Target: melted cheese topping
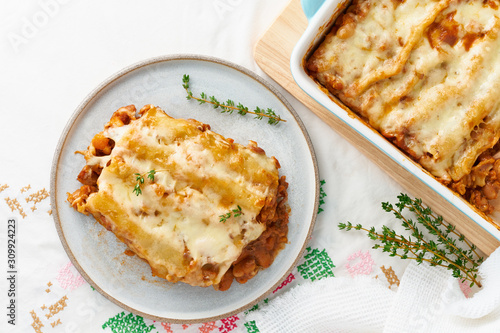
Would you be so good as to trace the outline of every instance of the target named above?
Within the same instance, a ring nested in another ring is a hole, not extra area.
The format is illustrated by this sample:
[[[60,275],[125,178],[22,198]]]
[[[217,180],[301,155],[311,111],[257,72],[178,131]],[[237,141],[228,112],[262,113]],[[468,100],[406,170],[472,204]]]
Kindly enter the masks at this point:
[[[278,162],[273,158],[267,157],[262,151],[237,144],[207,129],[205,125],[196,121],[171,118],[158,108],[152,107],[139,118],[124,126],[108,128],[100,134],[116,142],[110,156],[99,157],[87,156],[87,165],[97,164],[104,167],[97,181],[99,190],[88,197],[85,210],[91,213],[139,256],[149,262],[154,274],[174,282],[180,281],[199,286],[216,285],[247,244],[259,237],[265,228],[265,224],[256,222],[257,216],[267,200],[276,196],[278,184]],[[225,222],[220,222],[220,216],[240,206],[242,214],[236,217],[232,216]],[[142,194],[138,196],[133,192],[137,174],[143,175],[144,182],[141,186]],[[155,170],[154,182],[146,176],[149,170]],[[204,273],[206,267],[216,272],[216,277]]]
[[[348,106],[364,118],[369,124],[391,140],[443,182],[456,181],[469,173],[479,155],[498,141],[500,133],[500,40],[498,36],[500,25],[499,1],[475,1],[451,0],[429,1],[413,0],[397,1],[393,0],[361,1],[352,6],[307,62],[307,67],[311,75]]]

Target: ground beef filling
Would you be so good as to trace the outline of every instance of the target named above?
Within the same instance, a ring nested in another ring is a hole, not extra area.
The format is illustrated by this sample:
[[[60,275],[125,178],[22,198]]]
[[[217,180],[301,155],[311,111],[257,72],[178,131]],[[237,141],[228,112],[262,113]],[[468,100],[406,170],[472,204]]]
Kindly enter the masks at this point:
[[[492,214],[495,209],[492,200],[497,199],[500,188],[500,144],[498,143],[492,148],[487,150],[480,155],[470,173],[458,181],[450,184],[450,188],[457,192],[486,215]]]
[[[257,239],[246,246],[237,260],[232,265],[220,281],[218,290],[227,290],[231,285],[233,279],[240,283],[245,283],[254,276],[261,270],[270,266],[279,252],[283,249],[288,241],[287,237],[288,231],[287,189],[288,185],[284,176],[281,176],[279,184],[277,197],[271,204],[264,207],[256,219],[261,223],[266,223],[266,229]]]

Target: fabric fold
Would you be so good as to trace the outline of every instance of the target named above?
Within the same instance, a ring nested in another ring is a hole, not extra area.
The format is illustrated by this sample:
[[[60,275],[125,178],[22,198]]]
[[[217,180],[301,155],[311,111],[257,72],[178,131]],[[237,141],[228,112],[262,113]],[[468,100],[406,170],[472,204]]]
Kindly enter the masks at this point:
[[[331,332],[333,328],[335,332],[379,332],[383,329],[385,318],[394,299],[394,293],[375,279],[367,276],[360,276],[353,279],[345,277],[332,278],[326,278],[316,282],[309,282],[298,286],[287,293],[273,300],[272,304],[248,315],[247,319],[255,321],[260,332]]]
[[[453,278],[450,271],[442,267],[433,267],[426,263],[419,264],[413,261],[407,266],[397,291],[390,290],[377,279],[367,276],[325,278],[315,282],[308,282],[297,286],[274,300],[268,305],[247,315],[247,320],[254,321],[260,332],[378,332],[391,333],[412,332],[500,332],[500,285],[497,281],[500,271],[500,247],[486,259],[479,269],[482,286],[471,298],[467,298],[462,290],[458,279]]]

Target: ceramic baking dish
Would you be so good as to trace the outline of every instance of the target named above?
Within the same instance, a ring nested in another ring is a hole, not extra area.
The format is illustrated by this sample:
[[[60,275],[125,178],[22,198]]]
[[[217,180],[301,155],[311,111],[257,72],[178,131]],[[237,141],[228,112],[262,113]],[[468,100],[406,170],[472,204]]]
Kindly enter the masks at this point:
[[[353,112],[351,111],[337,99],[331,95],[308,75],[304,68],[305,61],[330,29],[335,21],[336,17],[349,5],[351,1],[339,0],[302,0],[302,8],[308,19],[308,26],[292,51],[290,62],[292,75],[299,87],[311,97],[359,134],[382,153],[388,156],[434,191],[457,209],[498,240],[500,240],[500,229],[494,222],[489,221],[477,212],[475,208],[457,194],[439,182],[435,178],[376,131],[370,127]],[[497,211],[492,217],[500,226],[500,215]]]

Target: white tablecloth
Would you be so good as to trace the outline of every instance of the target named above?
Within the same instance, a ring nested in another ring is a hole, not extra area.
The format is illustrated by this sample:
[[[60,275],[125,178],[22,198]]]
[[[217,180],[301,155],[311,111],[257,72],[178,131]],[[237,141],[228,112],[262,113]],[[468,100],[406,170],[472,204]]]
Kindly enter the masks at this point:
[[[381,211],[381,201],[394,201],[402,189],[393,180],[283,89],[265,75],[253,59],[253,49],[257,41],[285,7],[289,0],[254,0],[122,1],[34,0],[28,1],[4,1],[0,3],[0,92],[2,104],[0,127],[2,142],[0,146],[0,259],[2,270],[0,274],[0,332],[259,332],[257,324],[246,320],[246,313],[257,310],[302,282],[331,277],[353,277],[361,275],[378,279],[387,289],[396,290],[407,263],[371,249],[373,243],[363,234],[339,232],[337,222],[358,222],[368,225],[391,225],[395,222],[391,215]],[[282,286],[255,307],[233,317],[210,323],[186,325],[154,322],[127,312],[107,300],[87,284],[73,267],[60,242],[51,214],[49,184],[53,153],[63,128],[82,99],[100,83],[121,69],[142,60],[157,56],[184,53],[218,57],[248,68],[269,81],[287,98],[304,122],[316,151],[323,195],[314,233],[299,264]],[[8,324],[8,307],[7,227],[9,217],[17,220],[16,242],[18,271],[16,289],[17,305],[16,326]]]

